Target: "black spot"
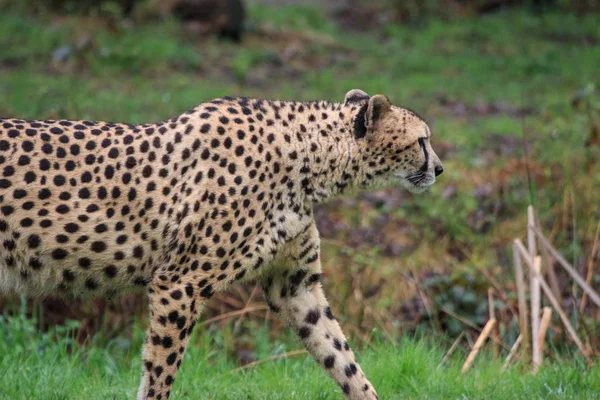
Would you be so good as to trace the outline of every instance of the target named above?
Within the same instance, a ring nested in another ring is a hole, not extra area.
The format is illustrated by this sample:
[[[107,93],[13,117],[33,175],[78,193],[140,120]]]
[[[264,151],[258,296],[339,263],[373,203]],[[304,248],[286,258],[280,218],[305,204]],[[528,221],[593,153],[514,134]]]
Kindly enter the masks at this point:
[[[58,175],[53,178],[53,181],[56,186],[60,186],[64,185],[66,181],[65,177],[61,175]]]
[[[299,270],[294,274],[290,277],[290,282],[294,285],[299,285],[307,274],[307,270],[303,269]]]
[[[349,383],[344,383],[342,387],[343,392],[347,395],[350,393],[350,387]]]
[[[91,250],[98,253],[105,251],[107,247],[106,243],[105,243],[101,241],[93,241],[91,245]]]
[[[212,297],[212,296],[214,293],[212,286],[213,285],[208,285],[201,290],[200,295],[203,297],[208,298]]]
[[[334,366],[335,362],[335,356],[333,355],[329,355],[331,356],[327,356],[324,360],[324,367],[328,369],[332,368]]]
[[[72,271],[68,270],[64,270],[63,273],[63,279],[68,282],[71,282],[75,280],[75,275]]]
[[[175,323],[179,317],[179,315],[178,311],[171,311],[168,315],[167,317],[170,323]]]
[[[42,267],[42,265],[39,259],[35,257],[31,257],[29,261],[29,265],[32,269],[37,270],[41,269]]]
[[[35,182],[36,178],[36,174],[34,172],[30,171],[29,171],[25,173],[24,178],[25,182],[27,183],[31,183]]]
[[[342,346],[340,341],[338,340],[340,339],[335,338],[333,341],[334,348],[339,351],[341,350]]]
[[[56,207],[56,212],[58,212],[60,214],[65,214],[69,212],[69,207],[67,205],[63,204],[60,205]]]
[[[174,352],[170,354],[169,355],[166,360],[168,365],[173,365],[175,362],[177,358],[177,354],[178,353]]]
[[[106,276],[110,278],[114,278],[117,274],[117,268],[113,265],[109,265],[104,268],[104,272]]]
[[[305,321],[307,323],[314,325],[317,323],[320,318],[320,311],[317,309],[311,309],[306,316]]]
[[[79,226],[77,224],[73,223],[67,223],[64,227],[65,231],[69,233],[74,233],[78,231],[79,230]]]
[[[352,376],[357,373],[357,368],[355,364],[348,364],[344,369],[345,374],[348,378]]]
[[[26,190],[18,189],[13,192],[13,196],[15,199],[19,199],[24,198],[27,194]]]
[[[68,253],[66,250],[60,248],[56,248],[58,249],[53,250],[52,255],[53,258],[57,260],[61,260],[67,257]]]
[[[91,264],[91,260],[89,258],[83,257],[84,258],[79,258],[78,263],[78,264],[81,268],[85,269],[89,268]]]
[[[44,188],[39,191],[38,196],[39,199],[42,200],[48,199],[51,195],[51,191],[46,188]]]
[[[35,235],[30,235],[27,240],[29,248],[36,248],[40,245],[41,241],[39,236],[34,234]]]
[[[298,336],[302,339],[306,339],[311,333],[311,329],[307,326],[302,326],[298,331]]]
[[[133,253],[134,257],[139,259],[143,258],[144,250],[142,246],[137,246],[133,249]]]
[[[92,278],[88,278],[87,280],[86,278],[85,284],[86,288],[90,289],[91,290],[95,290],[98,286],[98,282]]]
[[[14,212],[14,208],[12,206],[6,205],[8,206],[4,206],[0,207],[0,211],[6,216],[10,215]]]

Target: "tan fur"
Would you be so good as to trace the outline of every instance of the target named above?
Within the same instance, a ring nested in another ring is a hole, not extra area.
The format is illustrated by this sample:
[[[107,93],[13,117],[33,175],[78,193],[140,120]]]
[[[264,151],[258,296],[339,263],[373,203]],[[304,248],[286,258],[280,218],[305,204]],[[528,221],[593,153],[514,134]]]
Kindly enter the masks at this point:
[[[443,170],[429,142],[430,131],[426,123],[410,111],[391,105],[384,95],[369,96],[358,89],[348,92],[343,103],[270,101],[228,97],[207,102],[175,118],[156,124],[137,125],[82,121],[28,121],[0,118],[0,291],[26,293],[32,296],[47,294],[113,296],[137,288],[147,290],[150,300],[150,322],[143,352],[144,368],[138,399],[167,399],[195,322],[208,299],[237,281],[260,280],[271,309],[295,330],[317,362],[324,367],[350,399],[377,399],[376,392],[355,360],[323,294],[320,282],[319,238],[311,207],[341,193],[400,184],[417,193],[426,189]]]

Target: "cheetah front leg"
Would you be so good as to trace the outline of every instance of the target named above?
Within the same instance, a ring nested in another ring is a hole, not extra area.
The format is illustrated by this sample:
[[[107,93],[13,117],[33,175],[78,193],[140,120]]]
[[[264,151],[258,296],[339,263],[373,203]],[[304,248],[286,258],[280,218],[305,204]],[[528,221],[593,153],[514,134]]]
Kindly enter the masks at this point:
[[[271,275],[263,281],[263,288],[270,308],[277,315],[289,326],[293,328],[309,352],[321,367],[325,369],[340,387],[348,399],[357,400],[367,400],[378,399],[376,392],[358,364],[337,321],[334,317],[323,292],[320,280],[321,272],[321,266],[318,253],[318,233],[317,238],[313,237],[299,249],[299,255],[305,255],[306,259],[300,268],[290,275],[278,274]],[[311,249],[307,255],[305,249]]]
[[[173,383],[182,360],[193,328],[206,299],[198,294],[199,289],[190,283],[182,284],[175,284],[164,282],[153,282],[149,288],[149,298],[150,320],[146,335],[146,340],[143,351],[143,375],[137,396],[138,400],[144,400],[148,399],[165,400],[169,397]]]

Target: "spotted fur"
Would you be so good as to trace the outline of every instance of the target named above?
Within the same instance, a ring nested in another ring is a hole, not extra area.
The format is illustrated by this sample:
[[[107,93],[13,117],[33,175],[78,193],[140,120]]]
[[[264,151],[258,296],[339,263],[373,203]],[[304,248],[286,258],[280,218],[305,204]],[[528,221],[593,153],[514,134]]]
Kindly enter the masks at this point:
[[[113,297],[127,290],[144,289],[150,296],[150,321],[143,353],[143,374],[138,399],[168,399],[194,324],[208,299],[237,281],[256,280],[261,282],[270,308],[295,331],[316,360],[332,377],[349,399],[377,399],[375,390],[356,361],[322,291],[319,239],[311,207],[336,195],[369,188],[401,184],[415,192],[423,191],[443,169],[429,142],[430,131],[426,123],[410,111],[390,105],[387,97],[351,90],[342,103],[270,101],[244,98],[223,98],[209,101],[175,118],[160,123],[139,125],[84,121],[31,121],[0,118],[0,291],[38,295],[95,296]]]

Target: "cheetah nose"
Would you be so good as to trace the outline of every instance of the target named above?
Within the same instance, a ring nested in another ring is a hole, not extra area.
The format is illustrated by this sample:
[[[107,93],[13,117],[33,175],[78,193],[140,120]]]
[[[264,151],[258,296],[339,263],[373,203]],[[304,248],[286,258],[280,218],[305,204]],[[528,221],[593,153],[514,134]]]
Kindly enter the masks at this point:
[[[441,165],[437,165],[437,167],[436,165],[434,169],[435,175],[436,177],[442,174],[443,172],[443,167]]]

